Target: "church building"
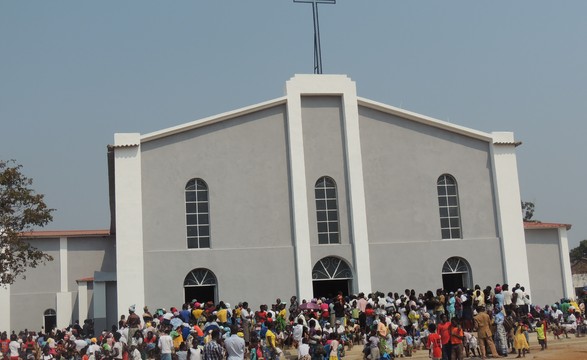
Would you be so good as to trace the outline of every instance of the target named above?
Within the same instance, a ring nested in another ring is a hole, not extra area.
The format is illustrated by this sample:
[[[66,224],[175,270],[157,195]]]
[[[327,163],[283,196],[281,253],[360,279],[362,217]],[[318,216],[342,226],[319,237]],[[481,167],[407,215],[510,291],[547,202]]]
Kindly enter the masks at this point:
[[[47,295],[47,309],[55,311],[58,327],[73,319],[95,318],[105,325],[128,311],[128,307],[170,308],[195,299],[231,302],[248,301],[252,307],[296,294],[302,300],[338,293],[353,294],[360,292],[449,289],[510,283],[524,284],[534,303],[542,305],[573,294],[566,231],[571,227],[564,224],[531,225],[523,222],[516,156],[517,141],[511,132],[485,133],[359,97],[354,82],[345,75],[296,75],[286,83],[283,97],[151,133],[117,133],[108,151],[112,226],[105,234],[92,234],[106,244],[97,249],[104,263],[76,262],[75,274],[68,274],[56,287],[53,303]],[[0,294],[0,298],[9,300],[13,313],[22,314],[14,286]],[[58,257],[70,257],[67,237],[59,236],[60,241],[52,240]],[[71,261],[60,262],[59,271],[73,271]],[[20,327],[15,318],[8,326]]]

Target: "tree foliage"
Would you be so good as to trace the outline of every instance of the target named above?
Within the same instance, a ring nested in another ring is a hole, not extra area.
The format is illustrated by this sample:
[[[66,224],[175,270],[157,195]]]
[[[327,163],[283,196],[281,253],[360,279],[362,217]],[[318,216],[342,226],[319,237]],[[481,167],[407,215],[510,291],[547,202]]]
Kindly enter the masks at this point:
[[[21,173],[22,166],[12,160],[8,161],[0,160],[0,285],[12,284],[20,276],[25,277],[24,273],[28,267],[33,268],[48,261],[54,260],[51,256],[34,247],[23,238],[22,233],[32,231],[36,227],[43,227],[51,221],[53,209],[48,208],[44,202],[44,195],[38,194],[31,188],[33,181]]]
[[[534,221],[536,220],[532,220],[534,213],[535,206],[533,202],[523,202],[522,200],[521,204],[523,215],[523,221]]]
[[[570,258],[571,262],[573,262],[579,260],[584,257],[587,257],[587,240],[582,240],[577,247],[573,248],[570,252]]]

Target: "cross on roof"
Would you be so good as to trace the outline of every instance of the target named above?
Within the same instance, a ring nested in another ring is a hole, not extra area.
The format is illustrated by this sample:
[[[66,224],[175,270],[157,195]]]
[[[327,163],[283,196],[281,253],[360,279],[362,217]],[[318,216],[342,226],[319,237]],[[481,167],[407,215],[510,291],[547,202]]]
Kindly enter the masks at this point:
[[[318,4],[336,4],[336,0],[294,0],[295,3],[308,3],[312,4],[313,12],[314,34],[314,74],[322,74],[322,64],[321,53],[320,34],[319,25],[318,8]]]

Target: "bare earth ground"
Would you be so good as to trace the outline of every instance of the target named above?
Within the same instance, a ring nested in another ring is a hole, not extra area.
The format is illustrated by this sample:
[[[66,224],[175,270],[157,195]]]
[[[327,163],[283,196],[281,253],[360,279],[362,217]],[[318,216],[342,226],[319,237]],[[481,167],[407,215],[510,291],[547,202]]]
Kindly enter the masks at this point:
[[[540,348],[535,337],[536,335],[532,333],[530,337],[530,353],[526,355],[525,359],[530,360],[534,359],[547,360],[587,360],[587,337],[583,337],[577,338],[572,335],[569,339],[554,340],[551,335],[548,339],[548,349],[540,352]],[[355,346],[351,351],[347,351],[343,360],[362,360],[363,358],[361,351],[363,346]],[[428,350],[419,350],[410,358],[403,359],[428,359]],[[294,349],[285,350],[286,359],[297,359],[296,353]],[[518,355],[509,354],[508,357],[501,359],[514,359]],[[471,357],[465,359],[480,359]],[[487,359],[491,359],[490,355]]]

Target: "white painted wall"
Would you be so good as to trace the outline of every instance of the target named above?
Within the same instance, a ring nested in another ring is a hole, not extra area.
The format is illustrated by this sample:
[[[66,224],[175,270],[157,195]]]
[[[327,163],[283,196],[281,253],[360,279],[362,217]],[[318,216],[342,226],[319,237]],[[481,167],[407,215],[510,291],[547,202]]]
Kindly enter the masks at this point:
[[[562,272],[562,280],[564,292],[565,297],[570,299],[575,297],[575,293],[573,285],[573,276],[571,270],[568,241],[567,230],[564,226],[558,229],[559,241],[560,254],[561,258]]]
[[[494,184],[497,202],[499,233],[501,240],[503,258],[505,282],[511,285],[518,283],[525,287],[527,293],[531,294],[529,273],[521,207],[521,201],[515,149],[516,145],[513,133],[509,132],[493,132],[493,143],[491,147]]]
[[[127,313],[128,307],[135,304],[138,309],[144,307],[144,276],[143,253],[142,204],[140,133],[128,133],[126,134],[115,134],[114,143],[115,183],[116,225],[117,284],[118,316]]]

